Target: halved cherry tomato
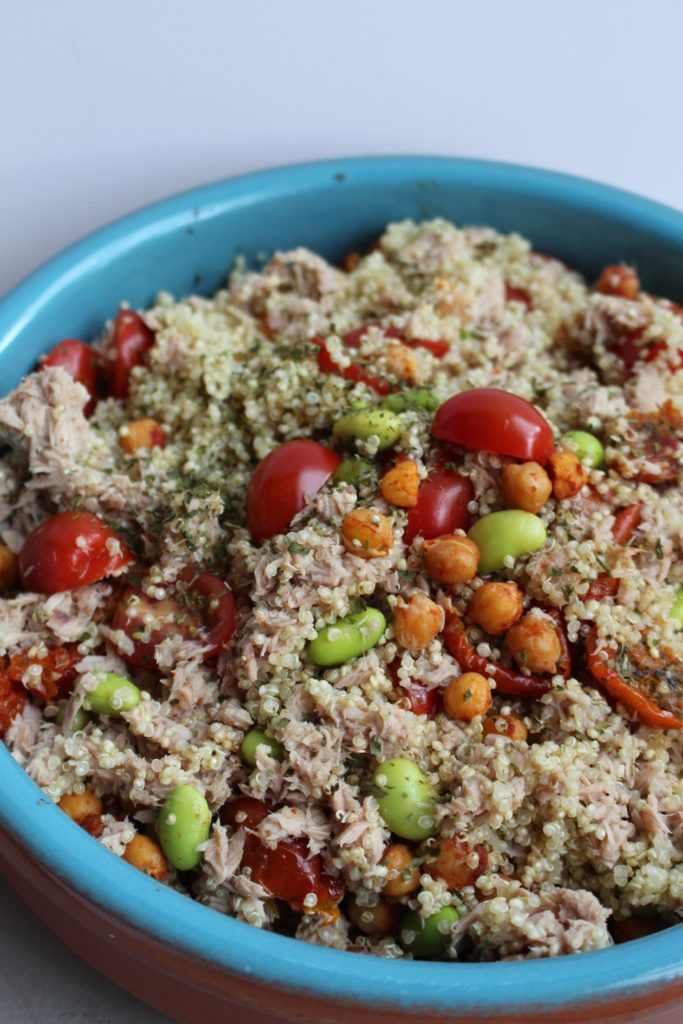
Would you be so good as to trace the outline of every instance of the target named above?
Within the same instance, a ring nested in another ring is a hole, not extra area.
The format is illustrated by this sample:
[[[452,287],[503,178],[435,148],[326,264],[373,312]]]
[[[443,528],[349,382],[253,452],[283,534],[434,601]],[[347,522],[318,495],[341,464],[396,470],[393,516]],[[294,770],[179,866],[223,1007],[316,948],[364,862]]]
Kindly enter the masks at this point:
[[[22,583],[26,590],[49,594],[68,590],[94,583],[110,575],[119,573],[134,560],[125,543],[99,517],[87,512],[70,511],[55,514],[40,525],[27,537],[19,555],[19,566]]]
[[[506,695],[537,698],[548,692],[551,687],[550,681],[532,675],[528,676],[495,662],[489,661],[486,657],[479,655],[469,640],[463,623],[457,614],[451,613],[446,617],[446,626],[442,635],[448,651],[466,671],[476,672],[494,680],[498,692]]]
[[[505,287],[505,302],[516,302],[522,304],[529,310],[532,306],[532,302],[529,293],[526,289],[506,284]]]
[[[554,450],[552,431],[548,423],[535,407],[517,395],[496,388],[480,388],[463,392],[447,400],[436,413],[432,425],[432,434],[437,439],[477,450],[487,451],[545,464]]]
[[[288,902],[293,909],[299,912],[321,914],[335,919],[338,915],[338,905],[344,894],[344,884],[342,878],[326,874],[321,855],[310,856],[307,839],[299,838],[281,840],[273,850],[265,846],[255,834],[247,832],[241,866],[251,869],[251,879],[262,886],[275,897]],[[273,808],[247,797],[240,797],[224,806],[220,813],[221,821],[236,827],[255,828]],[[317,896],[317,903],[310,908],[304,901],[310,892]]]
[[[302,439],[289,441],[275,449],[258,464],[251,478],[246,499],[247,524],[253,540],[256,544],[279,534],[286,532],[292,520],[305,506],[307,500],[322,488],[341,461],[339,455],[314,441]]]
[[[96,372],[93,352],[87,344],[77,339],[64,339],[58,343],[52,351],[40,360],[40,369],[48,367],[61,367],[75,380],[86,388],[91,397],[84,409],[84,416],[90,416],[95,406],[97,387]]]
[[[8,680],[21,685],[42,703],[46,704],[67,695],[76,676],[76,666],[84,656],[78,652],[76,643],[49,648],[44,656],[31,656],[27,650],[10,656],[5,672]],[[35,667],[41,668],[40,675],[33,675],[29,670]]]
[[[652,728],[671,729],[683,729],[683,680],[680,673],[680,667],[673,660],[663,658],[656,662],[642,644],[627,650],[617,648],[615,643],[601,644],[594,625],[586,638],[586,651],[588,667],[595,680],[606,689],[611,696],[637,715],[643,724]],[[608,652],[608,657],[605,661],[600,655],[602,648]]]
[[[134,367],[142,364],[144,355],[154,345],[155,335],[138,314],[130,310],[120,310],[114,322],[114,335],[115,355],[110,377],[110,390],[113,397],[119,399],[127,399],[129,388],[129,374]]]
[[[180,575],[173,595],[160,599],[151,598],[139,587],[128,587],[113,615],[112,626],[113,630],[122,630],[135,646],[132,652],[120,651],[125,660],[134,666],[150,668],[155,666],[155,649],[166,637],[175,636],[194,641],[202,647],[202,658],[205,662],[218,655],[233,635],[236,623],[236,613],[233,595],[228,585],[219,577],[187,567]]]
[[[421,536],[425,539],[434,539],[459,529],[468,530],[471,524],[472,517],[467,507],[469,502],[473,500],[474,493],[471,481],[453,470],[441,467],[432,470],[420,486],[416,505],[409,510],[403,539],[406,544],[411,544],[415,537]]]
[[[14,720],[23,710],[26,703],[26,692],[21,684],[11,680],[4,669],[0,669],[0,738],[4,737]]]
[[[443,708],[443,694],[441,690],[435,688],[429,689],[418,681],[410,680],[407,686],[401,684],[398,677],[399,659],[395,659],[386,667],[395,685],[393,696],[398,701],[402,700],[408,702],[410,710],[415,714],[425,715],[430,718],[434,718]]]

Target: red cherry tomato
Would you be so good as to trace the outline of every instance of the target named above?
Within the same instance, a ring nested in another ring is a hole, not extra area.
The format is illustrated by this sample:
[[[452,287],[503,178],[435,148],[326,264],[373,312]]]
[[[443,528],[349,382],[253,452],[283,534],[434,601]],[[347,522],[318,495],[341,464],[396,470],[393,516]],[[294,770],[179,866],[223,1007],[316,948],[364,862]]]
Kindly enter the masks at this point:
[[[76,643],[49,648],[43,656],[33,656],[27,651],[14,654],[9,658],[6,670],[7,679],[22,686],[43,704],[49,703],[56,698],[64,697],[70,692],[71,686],[76,676],[76,666],[84,656],[78,652]],[[29,682],[24,682],[28,669],[37,665],[41,671],[39,676],[28,676]]]
[[[9,679],[7,673],[0,668],[0,738],[4,737],[14,720],[22,711],[26,702],[26,692],[22,685]]]
[[[307,499],[321,489],[340,463],[340,458],[336,453],[312,440],[292,440],[275,449],[258,464],[251,478],[246,499],[247,524],[253,540],[257,544],[276,535],[286,532],[292,520],[305,506]]]
[[[483,388],[463,392],[447,400],[436,413],[432,425],[432,432],[435,438],[469,448],[487,451],[545,464],[554,449],[553,436],[550,426],[538,410],[527,401],[514,394],[494,388]]]
[[[94,583],[122,570],[134,560],[131,552],[101,518],[87,512],[71,511],[55,514],[44,522],[27,537],[19,555],[19,566],[22,583],[26,590],[49,594],[68,590]]]
[[[130,371],[135,367],[142,364],[144,355],[154,344],[155,336],[137,313],[129,310],[120,310],[114,323],[114,334],[115,356],[110,378],[110,389],[112,396],[118,399],[124,399],[128,397]]]
[[[140,587],[128,587],[113,614],[112,625],[113,630],[122,630],[134,645],[131,653],[121,649],[120,653],[133,666],[148,668],[155,666],[155,649],[168,635],[196,641],[203,649],[202,657],[205,662],[218,655],[233,635],[236,623],[236,613],[233,595],[228,585],[217,576],[201,572],[197,573],[191,566],[181,572],[174,595],[159,599],[150,598]]]
[[[472,485],[469,479],[452,470],[444,468],[438,468],[431,471],[419,488],[417,503],[408,513],[406,528],[404,534],[404,542],[409,545],[418,535],[426,539],[433,539],[460,529],[467,530],[471,524],[471,514],[466,507],[474,496]]]
[[[293,909],[300,912],[315,912],[333,918],[338,916],[337,906],[344,896],[344,884],[341,878],[326,874],[320,854],[311,857],[306,839],[284,839],[273,850],[265,846],[256,835],[247,834],[241,865],[250,869],[252,879],[277,898],[288,902]],[[274,809],[251,798],[241,797],[222,808],[220,816],[222,821],[236,827],[255,828]],[[315,906],[311,907],[304,902],[308,893],[313,893],[318,897]]]
[[[411,681],[408,686],[406,693],[410,706],[410,710],[415,714],[424,715],[429,718],[433,718],[441,711],[443,703],[442,692],[437,689],[428,689],[420,683]]]
[[[381,395],[389,394],[390,388],[389,383],[382,378],[371,375],[360,365],[353,363],[346,367],[340,367],[331,357],[322,338],[316,337],[312,340],[321,347],[317,357],[318,367],[322,373],[333,373],[356,383],[360,382],[365,384]],[[346,335],[344,339],[350,347],[357,347],[358,341],[354,346],[347,341],[350,335]]]
[[[96,404],[96,373],[93,353],[88,345],[78,339],[66,339],[59,342],[49,354],[41,359],[40,364],[41,368],[50,367],[61,367],[76,381],[84,386],[91,396],[84,409],[84,415],[90,416]]]

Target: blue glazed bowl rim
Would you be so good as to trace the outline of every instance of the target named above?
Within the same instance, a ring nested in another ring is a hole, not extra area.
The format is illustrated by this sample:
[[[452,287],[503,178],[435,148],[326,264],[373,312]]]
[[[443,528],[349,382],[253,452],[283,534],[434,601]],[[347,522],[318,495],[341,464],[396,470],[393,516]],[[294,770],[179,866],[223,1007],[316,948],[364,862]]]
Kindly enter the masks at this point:
[[[494,1016],[520,1009],[563,1007],[639,993],[683,975],[682,925],[619,947],[553,959],[490,964],[455,964],[380,960],[310,945],[252,927],[213,911],[151,880],[111,854],[71,822],[41,792],[0,743],[0,821],[36,859],[84,897],[137,929],[196,957],[258,981],[334,1001],[348,1001],[427,1012],[480,1012]],[[393,156],[328,160],[261,171],[196,188],[148,206],[93,233],[51,259],[22,282],[0,302],[0,358],[19,333],[67,282],[124,254],[145,238],[196,222],[198,213],[203,219],[274,194],[296,194],[348,176],[350,184],[377,185],[447,177],[449,185],[474,184],[599,213],[658,235],[683,249],[683,214],[657,202],[602,184],[556,172],[497,162],[430,156]]]

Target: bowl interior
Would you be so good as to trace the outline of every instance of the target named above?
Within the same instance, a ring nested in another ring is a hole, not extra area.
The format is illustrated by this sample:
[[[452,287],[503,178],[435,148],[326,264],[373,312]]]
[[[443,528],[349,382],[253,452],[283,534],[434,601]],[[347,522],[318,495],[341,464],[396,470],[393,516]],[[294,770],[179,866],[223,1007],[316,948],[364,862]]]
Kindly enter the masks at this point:
[[[636,265],[648,291],[683,300],[683,215],[656,204],[591,182],[527,168],[452,159],[401,157],[327,162],[260,173],[198,189],[143,210],[89,237],[45,265],[0,303],[0,393],[9,390],[43,353],[63,337],[93,338],[124,298],[134,306],[147,305],[162,287],[179,296],[190,292],[209,293],[220,285],[237,255],[256,261],[274,249],[306,245],[334,260],[373,241],[389,220],[443,216],[461,223],[483,224],[524,233],[538,250],[551,253],[592,277],[604,264],[625,261]],[[215,913],[157,885],[113,857],[73,825],[44,798],[0,745],[0,819],[42,860],[85,895],[147,931],[231,969],[332,997],[354,994],[363,1001],[449,1010],[456,995],[460,1008],[510,1009],[516,1005],[563,1005],[590,995],[595,998],[682,972],[683,963],[669,932],[611,950],[551,961],[493,965],[458,965],[381,962],[310,946],[256,930]]]

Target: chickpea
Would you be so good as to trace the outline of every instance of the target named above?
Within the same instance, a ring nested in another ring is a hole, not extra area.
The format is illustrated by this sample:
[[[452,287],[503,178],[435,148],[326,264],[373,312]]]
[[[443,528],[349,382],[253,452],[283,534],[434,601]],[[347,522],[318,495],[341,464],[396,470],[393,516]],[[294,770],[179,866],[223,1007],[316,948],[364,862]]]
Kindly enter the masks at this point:
[[[414,460],[406,459],[392,468],[381,478],[379,486],[382,496],[389,504],[400,507],[411,508],[417,505],[419,485],[418,467]]]
[[[502,715],[493,715],[486,718],[483,724],[483,733],[484,737],[491,735],[496,736],[501,736],[518,741],[526,741],[528,732],[525,723],[518,717],[512,714]]]
[[[78,824],[82,825],[88,818],[99,817],[105,812],[102,800],[91,791],[86,790],[81,794],[73,793],[63,795],[58,804],[59,808]]]
[[[577,495],[587,482],[588,474],[586,469],[578,458],[573,453],[556,451],[549,458],[549,468],[553,483],[553,492],[558,501],[564,500]]]
[[[168,875],[168,863],[158,843],[145,835],[137,834],[126,847],[124,854],[124,859],[133,866],[156,880],[163,880]]]
[[[384,358],[389,376],[412,383],[419,381],[419,365],[415,354],[409,346],[402,344],[391,344],[382,354]]]
[[[413,864],[414,859],[414,853],[407,845],[400,843],[387,845],[381,862],[387,869],[388,873],[387,880],[382,890],[382,894],[387,897],[398,898],[409,894],[419,888],[420,874],[419,868]]]
[[[368,559],[387,556],[391,549],[393,542],[392,526],[386,516],[373,509],[359,508],[345,515],[342,522],[341,533],[342,542],[348,552],[361,558]]]
[[[533,612],[526,613],[523,619],[509,630],[505,639],[506,646],[519,666],[534,672],[553,674],[557,669],[557,664],[561,655],[561,644],[554,624],[542,616]]]
[[[604,268],[599,277],[595,287],[598,292],[632,300],[638,299],[640,292],[640,282],[636,271],[629,267],[622,265],[612,265]]]
[[[475,672],[467,672],[457,678],[450,681],[444,692],[444,710],[448,717],[454,720],[469,721],[476,717],[482,716],[489,710],[492,701],[489,680],[484,676]]]
[[[429,575],[435,582],[453,585],[471,580],[476,574],[480,555],[476,544],[467,537],[454,534],[446,534],[435,539],[424,541],[422,548],[422,553]]]
[[[165,434],[158,422],[150,418],[147,418],[131,422],[124,428],[119,437],[119,445],[126,453],[131,454],[141,448],[149,449],[157,447],[163,447],[165,443]]]
[[[362,906],[353,897],[348,900],[347,910],[348,918],[355,927],[366,934],[379,937],[393,935],[398,925],[399,907],[381,899],[373,906]]]
[[[467,609],[468,618],[483,629],[490,635],[495,636],[507,631],[521,616],[523,611],[522,592],[514,582],[490,582],[484,584],[474,592]]]
[[[18,561],[17,557],[9,547],[0,543],[0,594],[12,589],[16,586],[19,577],[18,568]]]
[[[476,879],[485,871],[488,860],[488,854],[482,846],[477,846],[473,849],[466,843],[453,838],[439,837],[438,842],[438,851],[434,857],[427,860],[424,866],[424,870],[436,878],[440,878],[445,881],[450,890],[460,890],[475,883]]]
[[[442,631],[445,620],[444,609],[422,593],[414,593],[407,602],[399,598],[394,609],[393,618],[393,624],[395,637],[399,645],[412,653],[416,653],[422,650]]]
[[[506,501],[510,506],[532,513],[537,513],[547,502],[552,492],[552,483],[543,467],[535,462],[528,462],[521,464],[510,464],[504,467],[502,478],[502,485]]]

